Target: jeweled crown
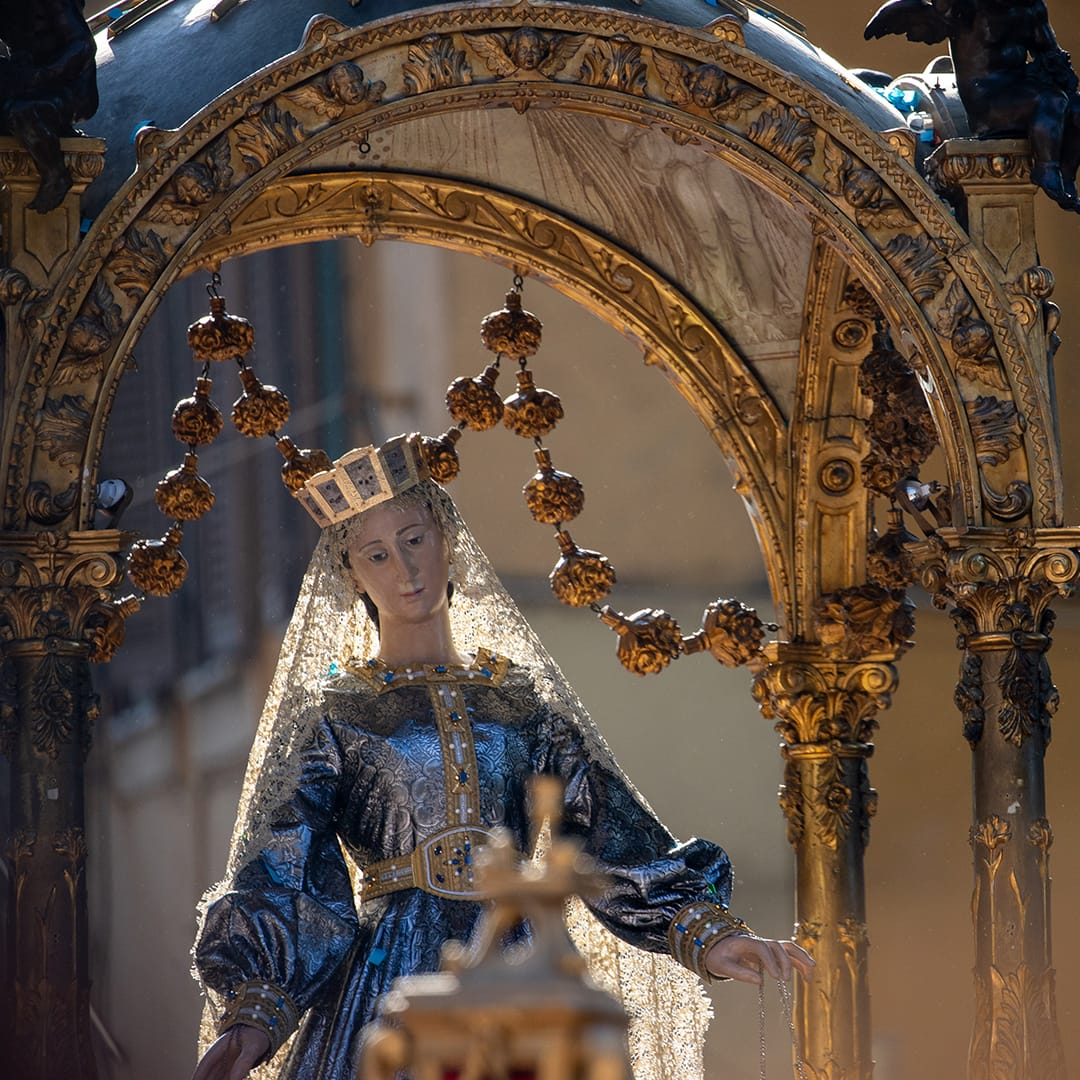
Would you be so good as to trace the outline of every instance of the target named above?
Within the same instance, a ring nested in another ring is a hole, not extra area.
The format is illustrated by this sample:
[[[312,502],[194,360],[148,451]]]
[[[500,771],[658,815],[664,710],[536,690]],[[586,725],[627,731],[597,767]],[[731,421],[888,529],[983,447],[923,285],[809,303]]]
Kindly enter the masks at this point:
[[[394,437],[379,447],[369,446],[352,450],[336,460],[332,469],[323,471],[310,478],[294,495],[321,528],[344,521],[396,496],[428,478],[429,472],[422,453],[420,436],[413,434]]]

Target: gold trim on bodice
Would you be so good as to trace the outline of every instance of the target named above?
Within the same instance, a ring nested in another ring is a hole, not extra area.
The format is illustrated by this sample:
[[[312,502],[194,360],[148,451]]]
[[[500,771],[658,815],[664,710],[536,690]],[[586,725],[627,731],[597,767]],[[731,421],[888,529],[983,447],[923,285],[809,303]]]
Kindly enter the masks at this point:
[[[423,665],[394,669],[377,659],[346,665],[349,671],[364,678],[381,693],[411,685],[426,687],[439,735],[443,767],[447,819],[445,827],[422,841],[411,853],[373,862],[362,871],[362,901],[410,888],[419,888],[435,895],[462,899],[478,898],[473,871],[475,853],[489,841],[492,834],[481,823],[478,768],[470,714],[462,689],[468,684],[499,685],[507,672],[510,661],[486,649],[479,649],[472,664],[467,667],[448,665]]]

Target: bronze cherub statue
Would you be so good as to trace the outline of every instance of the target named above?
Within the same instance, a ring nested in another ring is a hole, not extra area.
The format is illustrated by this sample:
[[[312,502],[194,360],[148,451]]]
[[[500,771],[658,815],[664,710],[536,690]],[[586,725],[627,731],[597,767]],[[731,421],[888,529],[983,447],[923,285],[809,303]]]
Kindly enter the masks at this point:
[[[864,29],[867,39],[902,33],[910,40],[934,45],[948,38],[956,72],[958,92],[967,112],[973,134],[979,137],[1028,137],[1035,161],[1031,179],[1064,209],[1080,212],[1076,175],[1080,160],[1080,83],[1066,51],[1060,48],[1052,29],[1044,0],[887,0]]]
[[[89,118],[97,109],[95,42],[83,15],[83,0],[35,0],[31,3],[0,0],[0,39],[8,54],[0,57],[0,133],[15,135],[25,146],[42,176],[38,191],[30,207],[43,214],[59,206],[72,184],[59,139],[77,134],[72,125],[76,120]]]

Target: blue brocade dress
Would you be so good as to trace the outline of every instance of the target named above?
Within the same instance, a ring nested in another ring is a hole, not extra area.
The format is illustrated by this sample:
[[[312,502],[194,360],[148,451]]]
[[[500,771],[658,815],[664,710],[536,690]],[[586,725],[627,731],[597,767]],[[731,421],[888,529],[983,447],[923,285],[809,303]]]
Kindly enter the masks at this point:
[[[444,942],[470,938],[483,905],[411,887],[357,904],[341,846],[360,867],[409,853],[446,825],[461,803],[447,761],[446,709],[439,706],[439,686],[460,691],[475,752],[474,819],[482,828],[505,827],[523,850],[529,837],[525,782],[532,773],[554,774],[565,782],[564,832],[578,837],[613,882],[601,898],[588,902],[593,914],[616,935],[639,948],[667,953],[669,928],[678,909],[695,901],[730,902],[731,866],[723,849],[699,839],[680,844],[638,801],[617,772],[588,756],[579,729],[539,701],[528,672],[485,653],[486,662],[425,679],[396,678],[376,665],[326,680],[324,715],[300,761],[297,789],[273,817],[271,839],[209,908],[195,950],[196,967],[207,986],[224,995],[248,979],[261,979],[285,991],[303,1015],[280,1076],[348,1080],[357,1076],[363,1029],[375,1016],[379,1000],[396,977],[437,971]]]

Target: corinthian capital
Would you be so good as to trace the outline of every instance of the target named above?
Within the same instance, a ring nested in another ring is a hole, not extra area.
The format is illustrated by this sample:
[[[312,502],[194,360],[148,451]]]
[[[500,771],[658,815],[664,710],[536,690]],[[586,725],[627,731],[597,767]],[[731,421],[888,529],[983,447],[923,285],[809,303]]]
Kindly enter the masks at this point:
[[[816,745],[837,748],[867,745],[877,727],[877,713],[888,706],[897,683],[897,672],[892,664],[881,662],[844,662],[827,659],[819,648],[790,646],[772,647],[767,663],[754,679],[753,695],[765,717],[774,721],[776,730],[787,745]]]
[[[1030,647],[1044,647],[1051,617],[1048,606],[1054,597],[1071,595],[1080,572],[1080,529],[1010,529],[972,528],[941,530],[909,550],[920,567],[920,580],[939,608],[951,608],[961,630],[971,639],[989,635],[1011,635],[1013,644],[1023,647],[1023,635],[1032,635],[1044,640],[1031,642]]]
[[[119,553],[127,538],[115,529],[90,532],[60,533],[0,534],[0,640],[9,649],[46,653],[81,653],[98,662],[109,660],[124,637],[124,619],[140,606],[135,596],[117,600],[113,592],[124,574]]]

